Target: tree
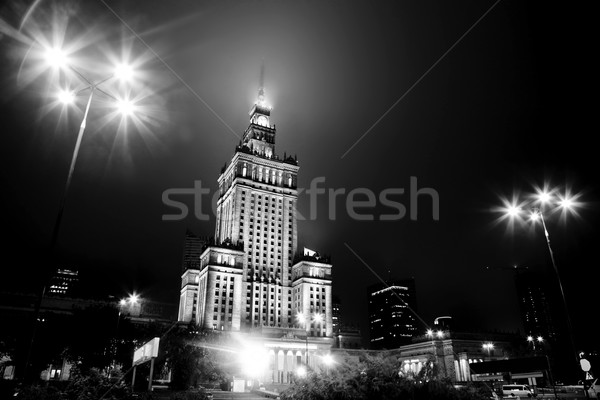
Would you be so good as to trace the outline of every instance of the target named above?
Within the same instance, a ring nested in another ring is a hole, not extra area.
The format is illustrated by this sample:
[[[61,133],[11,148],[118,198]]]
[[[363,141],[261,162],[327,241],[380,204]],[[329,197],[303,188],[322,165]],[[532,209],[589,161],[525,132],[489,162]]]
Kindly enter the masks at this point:
[[[218,350],[221,340],[221,334],[210,330],[200,329],[196,325],[191,324],[183,329],[174,329],[161,340],[161,351],[157,360],[157,367],[166,366],[171,369],[172,375],[171,385],[172,389],[179,390],[197,386],[201,383],[220,383],[227,379],[228,375],[223,367],[227,362],[227,357],[222,351]]]
[[[356,400],[360,399],[387,400],[395,399],[420,400],[482,400],[487,398],[477,391],[456,390],[449,380],[437,378],[434,364],[427,367],[417,375],[400,373],[400,363],[396,357],[388,356],[370,355],[366,354],[358,358],[346,357],[325,373],[321,371],[311,371],[306,378],[296,380],[289,389],[283,392],[280,396],[282,400],[298,399],[333,400]]]

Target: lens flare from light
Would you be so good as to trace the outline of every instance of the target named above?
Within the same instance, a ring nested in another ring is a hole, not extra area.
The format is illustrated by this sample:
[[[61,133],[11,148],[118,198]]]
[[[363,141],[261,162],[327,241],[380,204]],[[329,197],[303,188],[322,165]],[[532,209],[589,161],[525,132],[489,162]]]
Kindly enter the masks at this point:
[[[521,209],[515,205],[511,205],[507,208],[506,212],[509,217],[516,217],[520,215]]]
[[[262,346],[255,344],[251,344],[246,346],[244,350],[240,354],[240,360],[239,360],[243,370],[248,376],[255,377],[261,376],[267,369],[269,361],[269,355],[266,349]]]
[[[550,193],[544,191],[538,194],[538,199],[542,204],[546,204],[551,202],[552,201],[552,197]]]
[[[129,81],[133,78],[134,74],[134,70],[133,69],[130,65],[124,64],[117,64],[114,71],[114,76],[121,81]]]
[[[54,47],[46,49],[44,56],[46,63],[53,68],[60,69],[68,67],[68,58],[65,52],[61,48]]]
[[[533,222],[538,222],[536,221],[540,220],[540,211],[535,210],[531,212],[530,216],[530,220]]]
[[[135,115],[136,107],[133,101],[126,99],[122,99],[117,101],[117,108],[120,113],[124,116],[131,116]]]
[[[73,92],[69,90],[62,90],[58,93],[57,98],[62,104],[67,105],[71,104],[74,102],[75,96]]]

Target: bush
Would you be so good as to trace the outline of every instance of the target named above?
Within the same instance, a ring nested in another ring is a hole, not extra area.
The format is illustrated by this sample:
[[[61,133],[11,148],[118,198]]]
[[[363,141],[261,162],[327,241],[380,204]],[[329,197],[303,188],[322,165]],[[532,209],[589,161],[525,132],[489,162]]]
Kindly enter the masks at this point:
[[[17,399],[22,400],[63,400],[64,398],[62,393],[57,388],[50,386],[31,385],[24,388],[18,392]]]
[[[205,400],[208,398],[205,391],[203,390],[190,389],[190,390],[178,392],[171,396],[171,400]]]
[[[102,398],[108,400],[131,400],[133,397],[130,389],[122,383],[114,385],[96,369],[90,369],[89,373],[83,374],[77,371],[73,371],[72,375],[73,379],[69,382],[48,382],[42,385],[31,385],[22,388],[16,397],[19,400],[96,400]]]

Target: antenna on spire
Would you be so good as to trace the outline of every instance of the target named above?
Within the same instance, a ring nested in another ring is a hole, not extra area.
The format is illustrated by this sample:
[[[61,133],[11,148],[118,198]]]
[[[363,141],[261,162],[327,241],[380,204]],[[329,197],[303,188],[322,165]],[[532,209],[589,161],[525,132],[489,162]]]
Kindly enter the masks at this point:
[[[263,105],[264,103],[265,98],[264,93],[264,84],[265,66],[264,59],[263,57],[260,72],[259,85],[258,100],[260,105]]]

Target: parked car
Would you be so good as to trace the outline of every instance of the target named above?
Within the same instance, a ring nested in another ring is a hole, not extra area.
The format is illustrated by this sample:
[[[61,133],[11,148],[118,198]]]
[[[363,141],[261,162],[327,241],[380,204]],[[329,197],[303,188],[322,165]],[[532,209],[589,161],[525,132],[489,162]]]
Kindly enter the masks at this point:
[[[536,395],[532,389],[528,385],[518,384],[509,384],[502,386],[502,392],[504,397],[510,396],[514,397],[515,396],[520,398],[525,397],[535,397]]]

